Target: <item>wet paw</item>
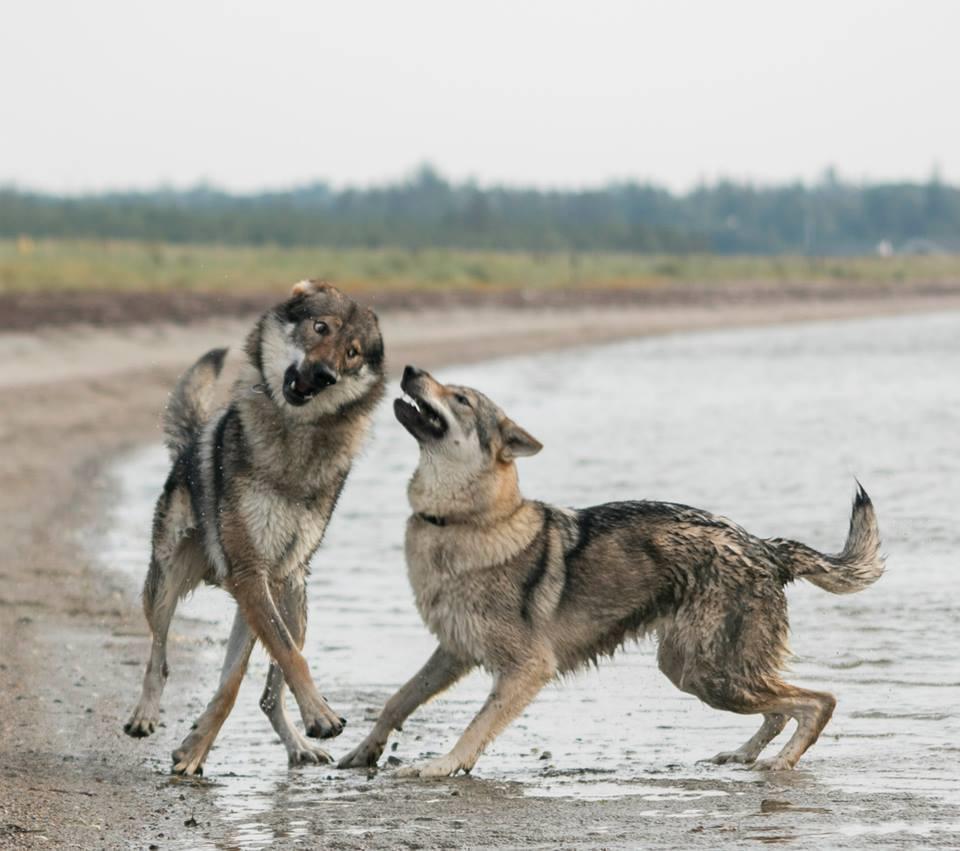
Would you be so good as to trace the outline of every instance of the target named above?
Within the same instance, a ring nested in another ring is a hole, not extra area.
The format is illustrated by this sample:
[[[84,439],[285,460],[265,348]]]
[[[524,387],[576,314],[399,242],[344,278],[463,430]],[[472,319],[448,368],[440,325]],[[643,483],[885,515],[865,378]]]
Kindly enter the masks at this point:
[[[144,711],[138,707],[133,713],[130,718],[124,725],[124,732],[129,736],[136,738],[142,738],[150,735],[155,731],[158,724],[158,719],[155,713]]]
[[[420,772],[425,763],[416,763],[398,768],[395,773],[395,776],[402,778],[418,778],[421,776]]]
[[[794,766],[787,760],[781,757],[776,757],[768,760],[759,760],[753,763],[750,767],[755,770],[768,771],[787,771],[792,770]]]
[[[721,752],[708,759],[700,760],[700,762],[721,765],[730,763],[745,764],[749,764],[754,762],[754,758],[742,751],[738,751]]]
[[[203,776],[203,761],[205,754],[182,746],[172,753],[172,773],[185,776]]]
[[[183,741],[177,749],[172,752],[171,756],[173,764],[171,773],[187,776],[203,776],[203,764],[210,748],[194,729]]]
[[[460,760],[449,754],[439,758],[402,767],[397,770],[396,776],[406,778],[437,779],[452,776],[461,771],[467,773],[470,769],[462,764]]]
[[[328,764],[333,762],[331,755],[326,751],[305,741],[299,743],[294,747],[288,750],[288,763],[290,767],[306,765],[315,765]]]
[[[329,716],[325,716],[308,721],[304,718],[304,724],[307,736],[311,738],[317,738],[321,739],[332,738],[340,735],[347,724],[346,718],[336,716],[331,713]]]
[[[337,765],[338,769],[376,767],[383,750],[383,744],[366,740],[345,756],[341,758]]]

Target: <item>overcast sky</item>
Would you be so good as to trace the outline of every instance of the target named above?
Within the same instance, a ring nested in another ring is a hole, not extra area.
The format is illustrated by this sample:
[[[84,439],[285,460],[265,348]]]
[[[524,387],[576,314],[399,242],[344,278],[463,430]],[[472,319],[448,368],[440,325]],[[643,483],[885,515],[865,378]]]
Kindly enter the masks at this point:
[[[202,180],[241,192],[326,179],[337,185],[374,183],[398,177],[427,160],[449,177],[489,183],[582,186],[622,179],[648,179],[680,190],[723,176],[766,182],[816,178],[829,163],[850,179],[926,179],[936,165],[945,179],[960,183],[960,2],[861,0],[727,0],[636,2],[458,2],[454,0],[210,2],[67,1],[7,3],[0,28],[1,80],[0,183],[58,191],[190,185]]]

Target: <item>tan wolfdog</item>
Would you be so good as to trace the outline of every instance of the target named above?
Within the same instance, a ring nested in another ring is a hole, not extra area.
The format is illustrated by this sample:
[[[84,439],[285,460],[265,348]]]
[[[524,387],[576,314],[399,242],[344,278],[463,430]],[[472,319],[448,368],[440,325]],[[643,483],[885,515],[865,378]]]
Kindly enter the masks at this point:
[[[716,755],[712,761],[753,764],[756,768],[791,769],[818,737],[836,706],[833,696],[787,684],[780,678],[787,651],[788,622],[784,586],[800,577],[834,593],[857,592],[877,580],[883,571],[875,513],[866,492],[858,489],[845,548],[838,555],[824,555],[794,540],[757,538],[725,518],[682,505],[646,501],[611,503],[574,511],[522,498],[514,459],[535,454],[543,447],[484,395],[467,387],[440,384],[424,371],[407,366],[402,383],[406,399],[395,400],[396,417],[419,442],[421,460],[407,490],[413,512],[406,527],[406,557],[417,608],[440,645],[423,668],[389,700],[370,735],[339,763],[341,767],[376,765],[389,735],[418,707],[478,665],[493,673],[493,687],[485,704],[450,753],[400,772],[433,778],[470,771],[483,750],[553,678],[613,653],[627,640],[652,632],[657,638],[659,667],[676,686],[717,709],[764,716],[759,732],[737,750]],[[797,721],[797,730],[775,758],[758,763],[760,753],[790,719]]]
[[[308,737],[338,736],[346,722],[331,709],[314,684],[302,652],[306,622],[306,579],[309,561],[319,545],[384,387],[383,346],[376,315],[323,282],[305,281],[295,285],[291,298],[265,313],[247,338],[245,363],[227,405],[214,411],[213,388],[227,350],[212,350],[187,371],[172,394],[163,419],[173,466],[155,510],[152,554],[143,592],[144,611],[154,637],[140,701],[123,729],[134,738],[150,735],[158,724],[159,702],[167,676],[166,642],[169,625],[179,599],[204,582],[224,587],[238,603],[218,691],[172,758],[175,773],[199,774],[220,728],[232,708],[255,640],[261,641],[273,659],[261,705],[286,748],[290,764],[329,762],[329,754],[305,739],[287,716],[283,695],[285,682],[295,697]]]

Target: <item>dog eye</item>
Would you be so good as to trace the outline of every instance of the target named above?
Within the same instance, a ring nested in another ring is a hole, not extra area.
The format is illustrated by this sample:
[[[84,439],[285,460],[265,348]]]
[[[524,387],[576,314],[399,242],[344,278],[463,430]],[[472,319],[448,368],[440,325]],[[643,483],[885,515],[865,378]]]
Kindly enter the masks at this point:
[[[470,403],[469,399],[465,396],[461,394],[455,394],[455,400],[462,405],[470,407]]]
[[[321,320],[317,320],[314,324],[314,329],[317,334],[324,336],[329,332],[329,326],[325,321]]]
[[[356,348],[351,346],[348,350],[347,353],[348,358],[354,358],[358,356],[360,352]]]

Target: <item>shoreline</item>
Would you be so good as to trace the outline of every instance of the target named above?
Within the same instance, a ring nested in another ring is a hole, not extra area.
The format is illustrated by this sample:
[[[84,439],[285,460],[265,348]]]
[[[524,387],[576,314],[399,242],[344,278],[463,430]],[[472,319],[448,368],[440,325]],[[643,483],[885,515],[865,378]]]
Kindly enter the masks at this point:
[[[0,511],[5,519],[4,552],[0,559],[0,630],[7,653],[0,666],[0,746],[7,771],[0,775],[0,843],[18,847],[99,846],[198,844],[198,833],[184,822],[195,818],[217,836],[218,813],[190,786],[157,773],[155,747],[127,739],[119,729],[136,696],[145,655],[146,631],[137,601],[120,578],[99,568],[77,543],[77,535],[102,523],[102,507],[113,497],[104,467],[124,451],[159,439],[158,414],[177,375],[207,348],[232,340],[235,349],[252,322],[245,316],[188,325],[126,325],[100,329],[52,325],[30,333],[0,334],[0,438]],[[591,304],[549,308],[504,306],[383,312],[382,321],[393,376],[410,360],[431,367],[650,335],[960,309],[960,293],[824,300],[810,295],[798,299],[617,306]],[[184,642],[201,641],[201,628],[181,620],[173,626]],[[177,654],[180,669],[200,666],[185,654]],[[204,695],[215,674],[198,673]]]

